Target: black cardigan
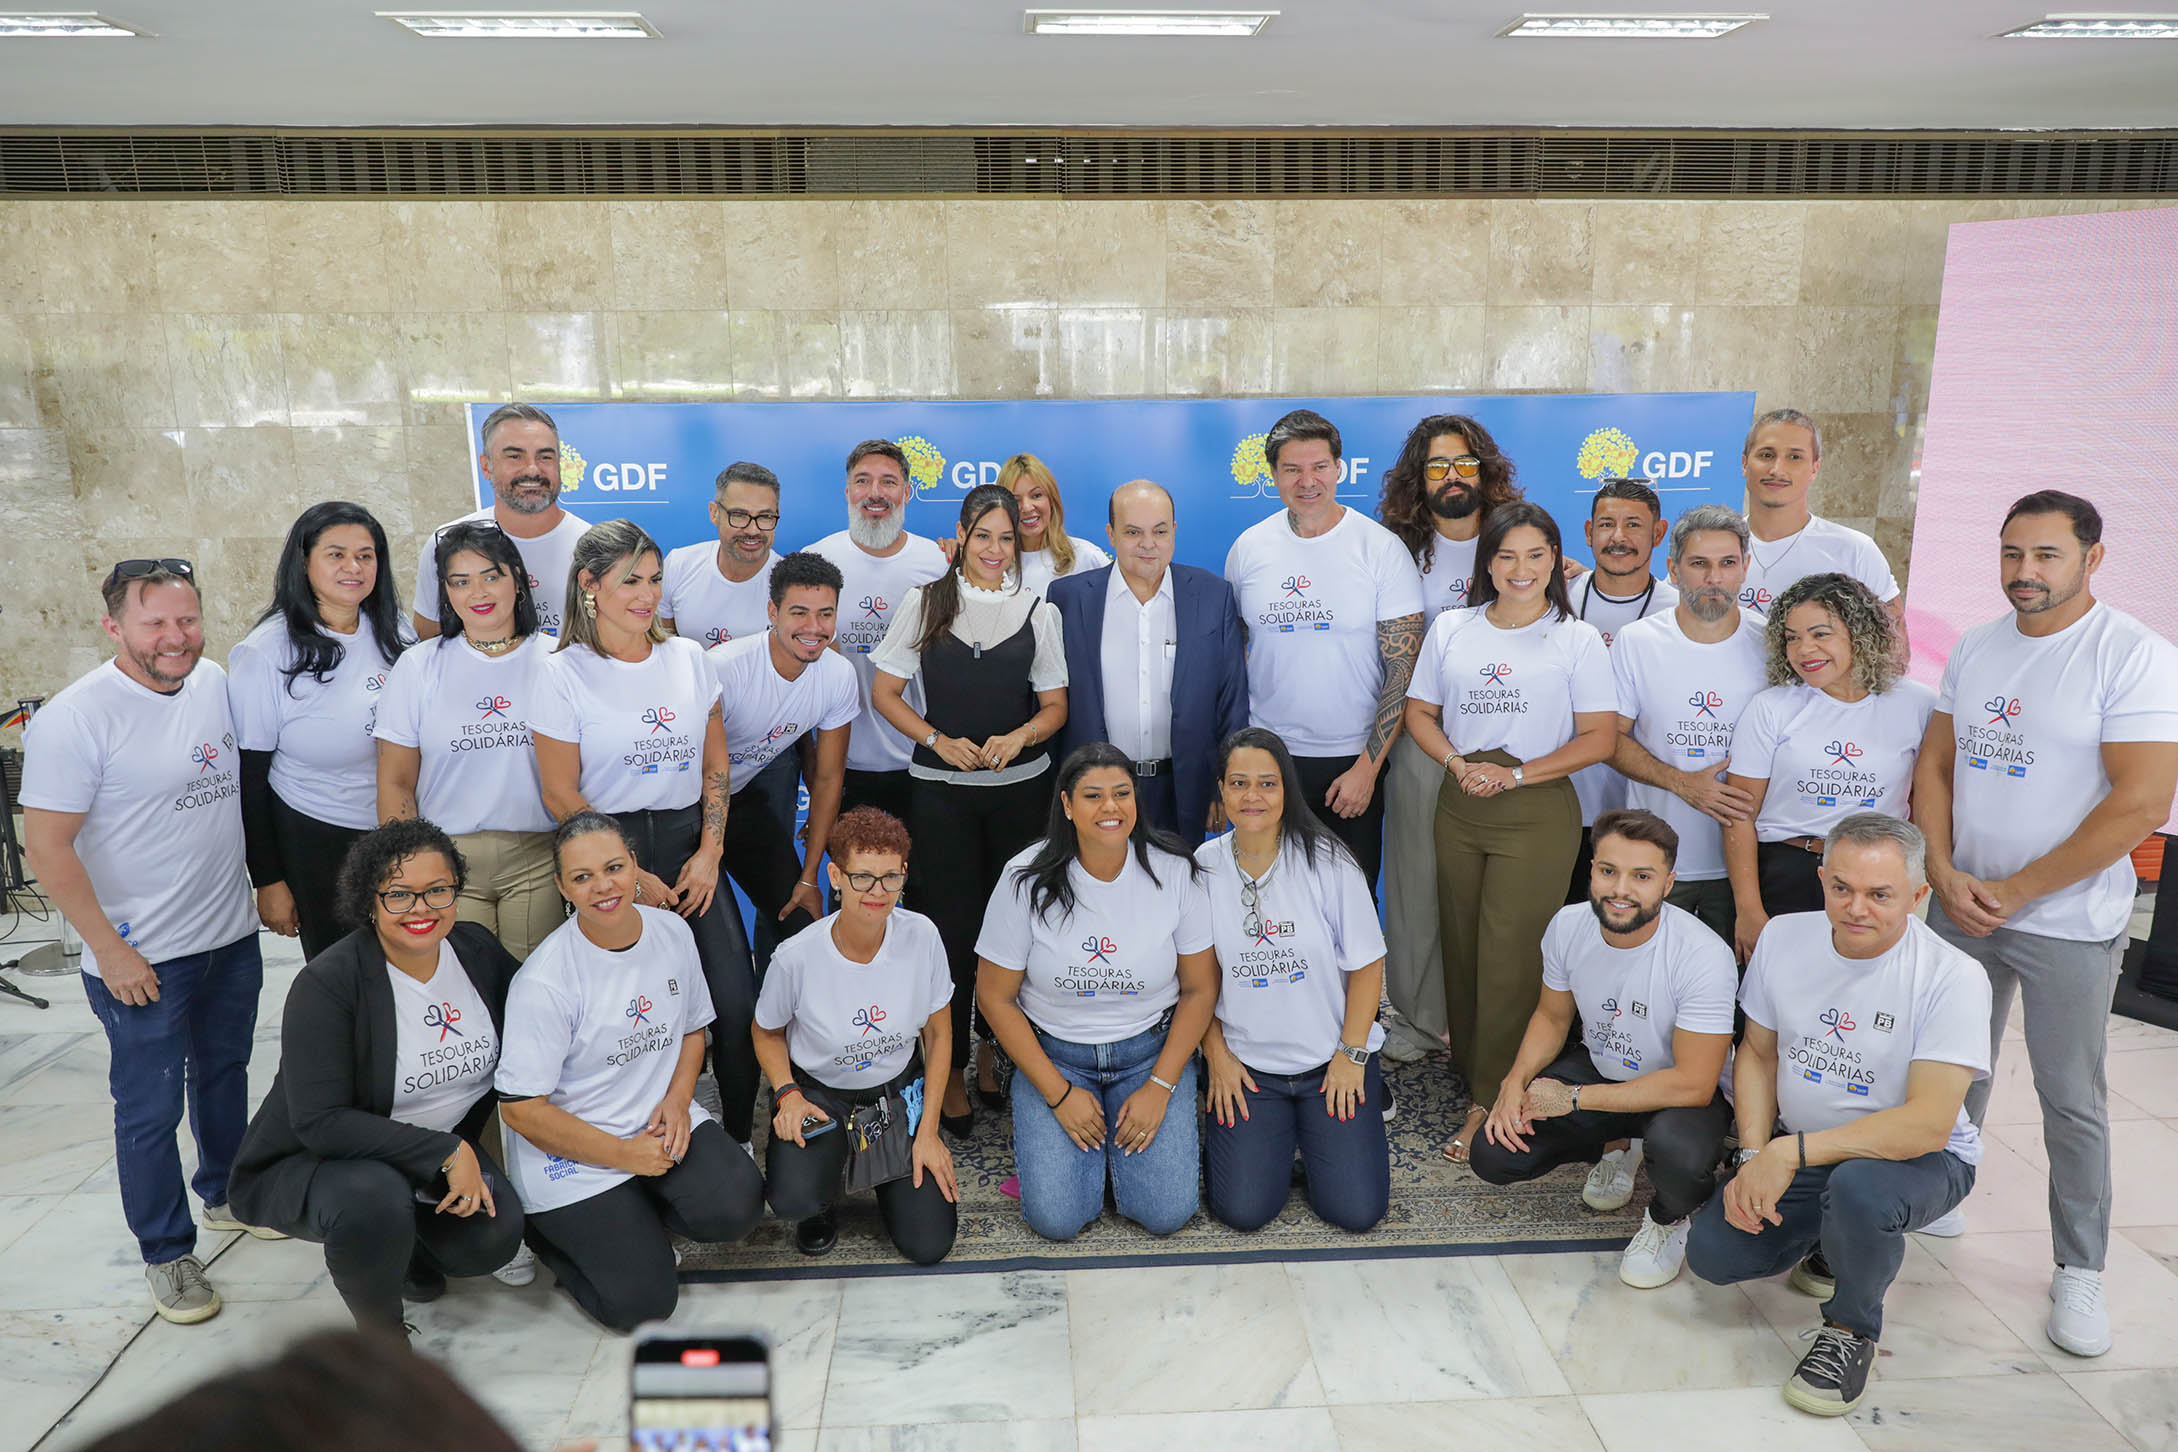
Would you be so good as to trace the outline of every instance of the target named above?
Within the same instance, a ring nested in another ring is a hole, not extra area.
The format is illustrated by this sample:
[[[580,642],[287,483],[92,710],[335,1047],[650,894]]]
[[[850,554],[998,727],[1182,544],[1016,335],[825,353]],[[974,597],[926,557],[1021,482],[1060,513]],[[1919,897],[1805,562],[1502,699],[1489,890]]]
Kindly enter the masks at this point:
[[[497,1098],[487,1091],[454,1132],[431,1131],[392,1120],[398,1038],[387,961],[372,929],[353,932],[311,960],[291,988],[283,1014],[279,1074],[241,1141],[230,1183],[230,1204],[247,1223],[279,1228],[298,1221],[316,1165],[327,1160],[379,1160],[399,1170],[418,1188],[429,1185],[462,1139],[474,1143]],[[501,1029],[509,984],[519,964],[485,927],[460,921],[449,935],[457,960],[486,1005],[496,1031]]]

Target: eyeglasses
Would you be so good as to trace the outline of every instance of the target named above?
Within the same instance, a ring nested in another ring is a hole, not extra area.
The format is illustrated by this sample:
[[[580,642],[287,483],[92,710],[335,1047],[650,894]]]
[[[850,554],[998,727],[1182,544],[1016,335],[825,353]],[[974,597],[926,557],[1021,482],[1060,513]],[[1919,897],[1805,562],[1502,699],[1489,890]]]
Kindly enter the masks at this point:
[[[1248,878],[1243,871],[1241,875],[1241,896],[1244,909],[1243,932],[1252,939],[1261,937],[1263,923],[1260,902],[1259,883]]]
[[[376,892],[377,898],[390,914],[399,915],[412,909],[419,900],[431,910],[444,910],[454,904],[458,891],[456,885],[440,884],[429,888],[420,893],[404,888],[395,888]]]
[[[881,875],[864,872],[847,872],[843,874],[848,885],[858,892],[868,892],[874,887],[881,887],[886,893],[895,893],[903,890],[906,879],[905,871],[897,871]]]
[[[193,565],[187,560],[171,557],[128,559],[119,561],[112,568],[106,582],[108,589],[117,582],[141,579],[159,574],[167,574],[193,580]]]
[[[1467,480],[1480,476],[1482,461],[1474,455],[1462,455],[1450,459],[1439,457],[1429,459],[1424,466],[1424,477],[1433,482],[1440,482],[1455,473]]]
[[[741,509],[724,510],[723,517],[729,528],[744,529],[753,524],[767,531],[776,529],[782,517],[780,511],[766,511],[755,513]]]

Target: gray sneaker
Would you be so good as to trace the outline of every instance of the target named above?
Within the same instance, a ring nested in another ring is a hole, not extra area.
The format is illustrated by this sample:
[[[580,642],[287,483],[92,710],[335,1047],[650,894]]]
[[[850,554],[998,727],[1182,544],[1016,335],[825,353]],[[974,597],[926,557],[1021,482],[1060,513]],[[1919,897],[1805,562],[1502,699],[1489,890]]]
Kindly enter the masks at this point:
[[[272,1241],[289,1239],[287,1235],[274,1229],[246,1224],[233,1215],[227,1204],[204,1206],[201,1223],[208,1230],[227,1232],[245,1232],[256,1239]]]
[[[202,1322],[218,1314],[222,1305],[219,1295],[208,1282],[202,1265],[194,1255],[186,1255],[175,1260],[146,1266],[146,1279],[152,1294],[156,1314],[167,1321],[184,1325]]]

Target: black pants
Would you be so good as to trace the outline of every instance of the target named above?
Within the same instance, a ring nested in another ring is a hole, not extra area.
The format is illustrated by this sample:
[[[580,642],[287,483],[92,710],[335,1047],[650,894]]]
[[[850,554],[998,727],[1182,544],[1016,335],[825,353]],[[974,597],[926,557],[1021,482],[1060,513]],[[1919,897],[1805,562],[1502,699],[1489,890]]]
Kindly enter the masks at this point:
[[[1591,882],[1594,857],[1594,849],[1592,827],[1582,827],[1579,850],[1569,882],[1565,901],[1567,905],[1586,903],[1591,900]]]
[[[1370,801],[1362,813],[1354,818],[1341,817],[1325,804],[1325,797],[1333,780],[1353,766],[1359,757],[1294,757],[1305,800],[1317,817],[1352,851],[1364,874],[1373,902],[1376,898],[1382,862],[1384,802],[1381,790],[1373,787]]]
[[[1138,813],[1153,825],[1180,836],[1192,846],[1202,841],[1203,822],[1194,822],[1192,835],[1182,831],[1179,821],[1172,764],[1168,759],[1157,775],[1136,775],[1133,779]]]
[[[713,1120],[695,1126],[684,1160],[659,1177],[636,1176],[575,1204],[530,1214],[528,1240],[580,1308],[609,1329],[625,1333],[645,1322],[669,1317],[677,1305],[678,1279],[670,1232],[695,1241],[724,1243],[743,1240],[761,1217],[763,1184],[755,1164]]]
[[[952,1003],[953,1066],[957,1071],[967,1065],[977,963],[975,943],[988,904],[1006,862],[1043,832],[1055,775],[1048,770],[1032,778],[1005,785],[965,786],[912,778],[910,831],[918,849],[912,859],[911,875],[920,881],[919,909],[933,920],[945,945],[955,987]]]
[[[313,1174],[298,1220],[270,1227],[298,1239],[322,1244],[329,1276],[360,1327],[398,1330],[403,1321],[402,1284],[413,1263],[451,1277],[482,1276],[499,1269],[513,1257],[523,1238],[524,1215],[514,1190],[486,1151],[476,1150],[497,1214],[460,1217],[416,1201],[414,1187],[403,1172],[376,1160],[332,1160],[321,1163]]]
[[[721,1122],[736,1141],[749,1142],[760,1074],[750,1035],[757,989],[748,946],[729,885],[721,881],[706,912],[689,920],[716,1016],[711,1028],[713,1069],[721,1095]],[[692,806],[665,811],[640,811],[614,814],[626,834],[639,865],[672,885],[701,840],[700,807]]]
[[[734,792],[730,801],[721,867],[748,897],[754,911],[753,956],[759,982],[777,944],[815,921],[806,911],[799,909],[783,922],[777,916],[790,898],[804,866],[794,840],[799,758],[789,750],[753,776],[747,784]]]
[[[905,769],[887,772],[866,771],[849,768],[844,772],[839,814],[861,806],[871,806],[888,813],[912,830],[911,778]],[[911,871],[910,880],[901,897],[900,904],[920,911],[920,885]],[[827,901],[835,910],[839,905],[839,895],[827,891]]]
[[[1654,1194],[1650,1215],[1660,1224],[1673,1224],[1696,1211],[1714,1192],[1725,1134],[1732,1124],[1732,1109],[1719,1092],[1706,1105],[1629,1114],[1586,1110],[1536,1122],[1525,1152],[1506,1149],[1479,1135],[1470,1149],[1470,1166],[1487,1183],[1502,1185],[1532,1180],[1566,1163],[1596,1164],[1611,1141],[1641,1137]],[[1539,1076],[1581,1086],[1606,1082],[1595,1069],[1585,1045],[1574,1044]]]
[[[817,1081],[806,1069],[796,1065],[793,1078],[806,1097],[841,1126],[798,1144],[774,1135],[767,1146],[765,1192],[774,1213],[784,1219],[801,1221],[832,1207],[842,1198],[843,1176],[848,1153],[847,1118],[854,1108],[876,1102],[885,1093],[920,1077],[920,1066],[913,1067],[888,1086],[851,1092],[836,1090]],[[884,1226],[898,1252],[917,1265],[934,1265],[949,1255],[957,1234],[958,1206],[946,1199],[934,1176],[926,1175],[919,1189],[911,1176],[876,1186],[874,1194]],[[936,1113],[936,1106],[926,1104],[924,1113]]]
[[[307,960],[346,936],[351,927],[339,919],[337,881],[350,846],[364,834],[360,830],[327,824],[295,810],[272,792],[274,833],[287,885],[294,899],[299,927],[300,944]]]
[[[1758,878],[1764,912],[1771,916],[1824,910],[1824,897],[1816,870],[1821,861],[1819,856],[1800,847],[1780,842],[1758,843],[1757,856]]]
[[[2159,890],[2138,976],[2138,984],[2144,991],[2168,998],[2178,998],[2178,875],[2178,838],[2165,834],[2165,884]]]

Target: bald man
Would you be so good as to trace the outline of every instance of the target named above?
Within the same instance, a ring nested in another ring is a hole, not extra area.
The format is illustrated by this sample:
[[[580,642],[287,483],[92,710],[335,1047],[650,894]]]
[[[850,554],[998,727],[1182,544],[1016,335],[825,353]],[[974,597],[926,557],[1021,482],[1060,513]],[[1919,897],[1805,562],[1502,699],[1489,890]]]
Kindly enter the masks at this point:
[[[1068,664],[1069,714],[1059,742],[1061,756],[1084,743],[1108,739],[1135,761],[1138,809],[1192,846],[1204,838],[1216,806],[1217,745],[1248,721],[1245,639],[1234,598],[1224,579],[1206,570],[1173,563],[1177,524],[1171,497],[1160,485],[1141,479],[1121,486],[1110,498],[1107,529],[1115,564],[1053,581],[1047,595],[1061,615]]]

